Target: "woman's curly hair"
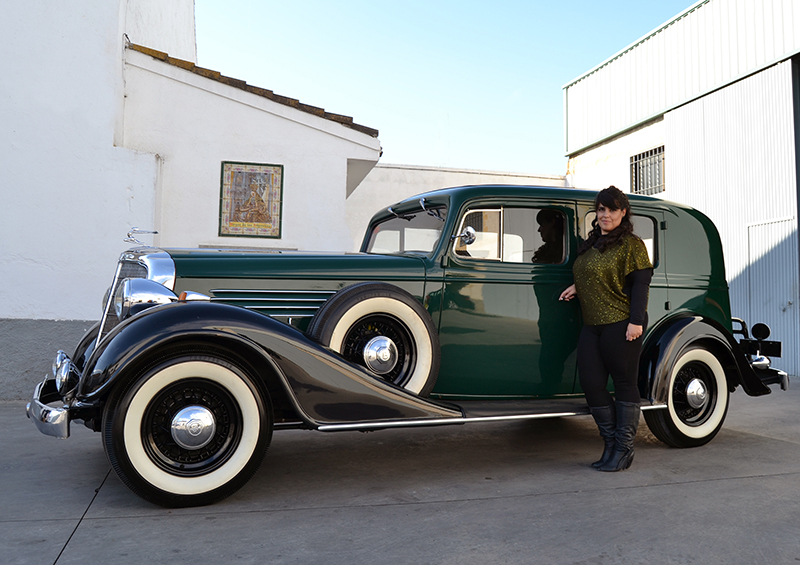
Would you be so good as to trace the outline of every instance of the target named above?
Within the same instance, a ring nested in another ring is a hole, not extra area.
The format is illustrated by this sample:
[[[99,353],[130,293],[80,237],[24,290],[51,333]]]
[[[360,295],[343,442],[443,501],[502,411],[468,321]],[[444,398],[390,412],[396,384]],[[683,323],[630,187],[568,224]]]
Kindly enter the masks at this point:
[[[626,210],[619,226],[603,237],[596,216],[592,223],[592,229],[583,243],[579,246],[578,255],[582,254],[597,244],[597,248],[601,253],[619,243],[623,238],[633,234],[633,225],[631,219],[632,215],[629,200],[625,193],[612,185],[599,191],[595,199],[595,212],[601,204],[610,210]]]

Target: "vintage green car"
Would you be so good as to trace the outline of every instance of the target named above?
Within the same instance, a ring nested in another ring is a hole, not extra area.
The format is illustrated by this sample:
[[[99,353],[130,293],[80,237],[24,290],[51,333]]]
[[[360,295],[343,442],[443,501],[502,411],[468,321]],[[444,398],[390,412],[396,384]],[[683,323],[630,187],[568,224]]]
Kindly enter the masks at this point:
[[[71,356],[59,351],[50,374],[37,386],[27,412],[43,433],[66,439],[72,419],[100,432],[111,466],[127,486],[146,499],[167,506],[208,504],[231,494],[251,477],[263,459],[274,429],[297,428],[331,431],[456,424],[589,414],[576,377],[576,344],[582,321],[578,303],[557,300],[570,283],[577,247],[592,224],[594,191],[517,186],[468,186],[435,191],[411,198],[378,212],[369,224],[360,253],[328,254],[274,251],[134,248],[122,254],[99,322],[85,335]],[[720,239],[712,222],[695,209],[657,199],[631,196],[636,231],[648,248],[654,268],[640,368],[640,388],[645,419],[654,435],[671,446],[698,446],[710,441],[724,423],[730,392],[739,386],[752,396],[770,393],[769,383],[788,387],[787,374],[770,367],[769,356],[780,356],[780,345],[762,324],[753,327],[753,339],[743,321],[732,319]]]

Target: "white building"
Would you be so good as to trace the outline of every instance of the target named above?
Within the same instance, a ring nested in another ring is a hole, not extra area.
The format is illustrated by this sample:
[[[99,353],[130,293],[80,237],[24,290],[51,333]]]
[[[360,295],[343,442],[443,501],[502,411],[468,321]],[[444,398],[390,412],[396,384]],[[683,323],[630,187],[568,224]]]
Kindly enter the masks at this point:
[[[0,58],[4,74],[0,86],[0,132],[3,214],[0,224],[0,355],[8,365],[0,381],[0,398],[25,398],[44,374],[57,348],[71,348],[100,312],[100,302],[120,253],[131,245],[122,241],[132,226],[160,231],[158,236],[142,236],[144,242],[165,246],[232,245],[349,250],[353,239],[345,221],[347,192],[357,185],[378,160],[381,150],[376,130],[354,124],[352,120],[196,66],[194,0],[83,0],[76,2],[15,2],[4,4],[0,27]],[[219,237],[221,165],[223,161],[282,165],[282,214],[279,239]]]
[[[569,159],[567,177],[571,187],[601,188],[613,184],[626,191],[646,193],[691,205],[707,214],[718,225],[723,241],[734,316],[753,322],[763,321],[773,329],[773,338],[783,342],[784,356],[774,364],[794,375],[800,374],[800,268],[798,264],[798,152],[800,84],[797,55],[800,51],[800,3],[790,0],[702,0],[564,87],[566,150]]]

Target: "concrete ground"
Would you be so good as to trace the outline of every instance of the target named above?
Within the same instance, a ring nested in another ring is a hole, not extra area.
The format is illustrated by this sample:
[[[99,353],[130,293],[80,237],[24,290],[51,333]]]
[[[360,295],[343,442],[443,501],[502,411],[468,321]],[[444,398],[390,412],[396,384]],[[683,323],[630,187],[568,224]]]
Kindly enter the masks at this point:
[[[792,390],[752,399],[739,390],[733,395],[726,425],[709,445],[693,449],[671,449],[656,441],[642,424],[633,468],[623,473],[599,473],[588,466],[601,452],[601,443],[590,417],[362,433],[277,432],[260,472],[234,496],[211,507],[170,510],[151,505],[129,492],[110,470],[98,435],[77,424],[69,441],[42,436],[25,417],[23,402],[0,402],[0,480],[0,564],[136,564],[185,563],[446,564],[540,563],[545,564],[782,564],[800,561],[800,380],[794,378]]]

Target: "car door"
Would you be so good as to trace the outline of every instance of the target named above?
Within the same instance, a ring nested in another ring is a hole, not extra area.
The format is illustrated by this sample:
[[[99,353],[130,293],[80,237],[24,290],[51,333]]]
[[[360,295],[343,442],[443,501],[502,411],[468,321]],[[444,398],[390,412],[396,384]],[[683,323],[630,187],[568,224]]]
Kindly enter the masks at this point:
[[[456,225],[459,234],[472,227],[476,240],[469,244],[459,237],[449,247],[444,263],[443,297],[439,332],[442,360],[435,392],[444,398],[553,396],[573,392],[575,377],[575,351],[581,322],[578,301],[564,302],[558,300],[560,294],[572,281],[571,268],[575,245],[575,204],[567,201],[534,205],[519,203],[501,204],[475,203],[463,212]]]
[[[664,232],[666,225],[663,211],[634,202],[632,206],[633,215],[631,219],[634,226],[634,233],[642,239],[647,249],[650,260],[654,267],[649,293],[647,310],[649,321],[649,327],[652,328],[654,323],[663,318],[671,310],[667,272]],[[592,223],[596,216],[593,206],[585,205],[578,205],[579,221],[579,237],[585,237],[592,228]],[[576,392],[582,392],[578,383],[576,381]],[[609,381],[609,390],[613,390],[613,385]]]

